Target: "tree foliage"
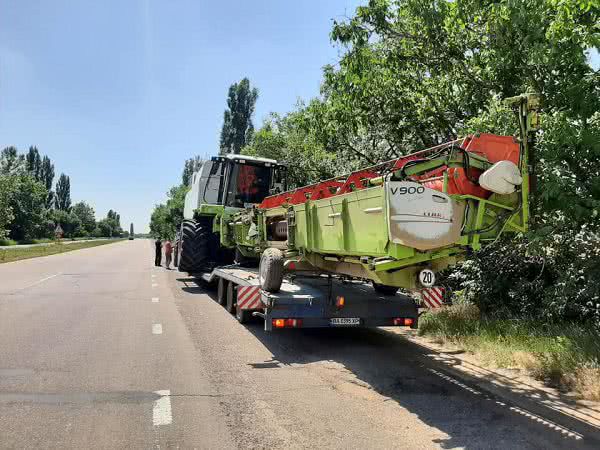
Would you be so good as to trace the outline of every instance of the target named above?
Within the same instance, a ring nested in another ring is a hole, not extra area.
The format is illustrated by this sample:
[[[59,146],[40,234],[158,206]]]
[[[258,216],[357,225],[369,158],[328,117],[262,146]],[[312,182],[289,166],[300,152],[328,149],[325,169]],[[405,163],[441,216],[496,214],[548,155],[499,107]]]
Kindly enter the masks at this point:
[[[78,218],[81,224],[81,228],[84,233],[90,236],[94,231],[96,227],[95,211],[90,205],[85,202],[79,202],[72,206],[71,213],[73,214]]]
[[[31,146],[26,156],[26,169],[29,174],[37,181],[42,181],[42,162],[41,157],[38,150],[36,146]]]
[[[116,237],[120,236],[123,232],[120,222],[120,215],[114,210],[110,209],[107,214],[106,218],[103,219],[98,222],[93,234],[96,236],[105,237]]]
[[[182,172],[182,185],[189,186],[191,183],[193,173],[199,170],[204,160],[198,155],[193,158],[187,159],[184,164],[184,168]]]
[[[9,238],[16,240],[25,240],[45,235],[47,231],[45,228],[46,220],[46,210],[45,205],[47,192],[43,184],[37,181],[32,177],[25,174],[8,176],[8,182],[12,188],[9,194],[9,205],[12,212],[13,219],[10,225]]]
[[[183,215],[185,196],[190,187],[182,184],[171,188],[167,194],[168,199],[165,204],[156,205],[151,216],[150,225],[150,232],[153,237],[164,239],[173,239],[180,226],[183,219]]]
[[[11,185],[12,178],[0,175],[0,240],[5,239],[7,236],[9,231],[9,227],[14,218],[11,200],[11,196],[13,189]]]
[[[428,147],[473,132],[516,133],[516,122],[511,112],[502,106],[501,99],[532,90],[542,95],[542,129],[537,136],[536,155],[538,186],[534,211],[534,230],[517,243],[501,241],[452,272],[454,288],[467,290],[484,311],[502,310],[504,314],[543,315],[549,320],[572,318],[595,320],[600,327],[594,250],[600,225],[600,73],[589,65],[587,49],[600,47],[600,3],[596,0],[517,0],[479,1],[371,0],[346,20],[334,22],[331,38],[341,49],[340,63],[325,67],[320,97],[283,116],[273,115],[256,133],[243,153],[276,158],[290,162],[292,185],[302,184]]]
[[[63,173],[62,173],[59,178],[56,186],[55,205],[57,209],[65,211],[69,211],[71,206],[70,187],[70,178]]]
[[[52,187],[55,174],[54,166],[48,156],[44,156],[42,160],[41,167],[41,180],[44,184],[48,193],[46,204],[47,208],[51,208],[54,203],[54,192],[52,191]]]
[[[72,211],[70,212],[63,210],[57,209],[53,209],[50,214],[52,222],[54,226],[60,225],[60,226],[64,233],[64,237],[69,238],[80,236],[82,235],[81,230],[82,226],[82,222],[78,215]]]
[[[227,108],[224,113],[223,124],[220,139],[220,153],[225,154],[230,153],[239,154],[241,150],[250,140],[254,129],[252,121],[256,101],[258,97],[258,90],[251,87],[248,78],[244,78],[238,83],[232,84],[229,89],[227,101]]]
[[[348,167],[347,161],[340,161],[334,151],[328,151],[320,140],[318,134],[305,123],[309,120],[310,111],[302,107],[298,110],[283,117],[273,113],[255,134],[251,144],[244,148],[243,153],[253,156],[258,156],[275,159],[286,163],[291,170],[288,171],[288,183],[291,188],[304,185],[339,174],[340,167]]]
[[[33,239],[53,237],[56,225],[60,225],[67,237],[74,237],[98,234],[93,208],[85,202],[79,202],[71,209],[70,188],[70,180],[66,175],[62,174],[57,185],[57,190],[60,194],[56,199],[52,190],[55,173],[54,165],[48,156],[42,155],[35,146],[31,146],[26,154],[20,154],[16,147],[6,147],[0,154],[0,240],[8,237],[18,241],[29,241]],[[118,214],[115,218],[117,223],[112,225],[113,235],[117,235],[120,228],[118,224],[120,219]]]
[[[25,159],[23,155],[19,154],[16,147],[11,146],[3,149],[0,155],[0,175],[8,176],[11,175],[18,175],[22,174],[25,170]]]

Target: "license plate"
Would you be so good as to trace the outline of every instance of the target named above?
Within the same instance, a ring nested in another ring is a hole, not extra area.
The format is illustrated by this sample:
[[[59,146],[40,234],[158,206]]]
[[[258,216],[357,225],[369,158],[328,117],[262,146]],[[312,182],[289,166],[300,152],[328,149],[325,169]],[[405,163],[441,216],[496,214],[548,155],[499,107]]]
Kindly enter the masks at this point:
[[[360,325],[360,318],[331,318],[329,323],[333,326],[353,326]]]

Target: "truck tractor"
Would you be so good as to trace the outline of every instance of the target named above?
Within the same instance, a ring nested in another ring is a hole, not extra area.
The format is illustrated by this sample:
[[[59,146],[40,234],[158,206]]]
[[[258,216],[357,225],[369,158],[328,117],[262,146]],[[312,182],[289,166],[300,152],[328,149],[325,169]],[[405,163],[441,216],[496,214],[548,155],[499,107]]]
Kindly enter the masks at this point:
[[[184,218],[178,235],[176,251],[176,263],[180,271],[192,273],[200,273],[218,265],[243,262],[247,263],[260,256],[255,249],[236,242],[231,222],[236,214],[261,202],[268,196],[286,191],[286,167],[274,160],[240,155],[230,154],[225,156],[212,157],[209,161],[205,161],[199,170],[193,174],[190,189],[185,198],[184,211]]]

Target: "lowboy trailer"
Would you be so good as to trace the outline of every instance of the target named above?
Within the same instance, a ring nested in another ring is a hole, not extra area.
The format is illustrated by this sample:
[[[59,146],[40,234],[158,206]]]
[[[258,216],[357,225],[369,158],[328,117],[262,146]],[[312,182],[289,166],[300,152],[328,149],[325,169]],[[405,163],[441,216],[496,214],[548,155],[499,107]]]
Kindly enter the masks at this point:
[[[209,284],[217,284],[217,301],[236,317],[240,323],[247,323],[253,316],[264,319],[264,329],[269,332],[274,329],[297,328],[406,326],[415,329],[418,324],[418,306],[414,298],[402,294],[384,295],[377,292],[371,285],[361,281],[347,280],[329,275],[317,274],[309,274],[286,276],[278,293],[273,293],[261,289],[258,269],[242,267],[238,265],[230,265],[216,268],[209,272],[193,274],[198,278]]]

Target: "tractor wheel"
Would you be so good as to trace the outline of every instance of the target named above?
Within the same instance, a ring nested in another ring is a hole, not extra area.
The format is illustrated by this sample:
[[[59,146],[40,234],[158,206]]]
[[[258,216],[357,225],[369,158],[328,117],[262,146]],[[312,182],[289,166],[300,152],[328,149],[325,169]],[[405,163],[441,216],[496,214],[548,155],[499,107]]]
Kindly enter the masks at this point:
[[[197,223],[192,220],[185,220],[182,225],[181,242],[181,250],[179,256],[179,263],[178,267],[180,271],[191,273],[201,272],[205,268],[209,255],[209,231],[207,227]]]
[[[388,296],[392,296],[396,294],[398,290],[398,288],[393,286],[388,286],[374,282],[372,283],[374,288],[374,289],[377,293],[382,294]]]
[[[267,248],[263,253],[260,260],[259,269],[259,279],[262,290],[275,293],[279,291],[283,280],[283,273],[284,269],[283,265],[284,261],[282,252],[278,249],[274,248]]]
[[[225,307],[228,312],[232,314],[236,312],[237,295],[237,291],[235,286],[233,282],[229,282],[227,286],[226,299],[226,303]]]

